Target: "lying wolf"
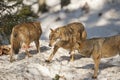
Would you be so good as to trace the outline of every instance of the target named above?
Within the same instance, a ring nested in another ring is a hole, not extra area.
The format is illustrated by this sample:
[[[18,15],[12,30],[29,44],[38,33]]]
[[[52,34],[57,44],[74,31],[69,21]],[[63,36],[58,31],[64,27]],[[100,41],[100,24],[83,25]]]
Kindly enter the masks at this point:
[[[75,44],[77,40],[82,41],[80,40],[85,40],[87,36],[86,30],[85,29],[82,23],[74,22],[75,23],[71,23],[65,26],[57,28],[54,30],[51,29],[51,32],[49,36],[50,41],[49,46],[52,46],[53,44],[54,43],[55,43],[57,39],[60,39],[54,46],[54,50],[50,55],[48,59],[48,60],[45,61],[50,62],[58,49],[61,47],[70,51],[71,58],[70,61],[74,61],[74,52],[73,54],[71,53],[74,49],[73,48],[74,43]],[[74,39],[73,41],[73,37],[75,37]]]
[[[11,35],[11,41],[10,39],[11,43],[11,51],[12,51],[10,55],[10,61],[12,62],[14,60],[12,56],[13,56],[14,52],[15,53],[17,54],[19,51],[19,50],[23,44],[24,44],[24,45],[26,49],[25,49],[26,53],[28,56],[29,57],[33,56],[31,55],[30,55],[28,50],[27,49],[28,49],[31,42],[34,41],[35,41],[36,46],[37,50],[37,52],[40,52],[39,47],[40,49],[39,43],[40,45],[39,40],[42,33],[42,31],[41,27],[40,22],[30,22],[28,23],[19,24],[14,27],[13,27]]]
[[[10,55],[10,53],[11,49],[9,45],[1,45],[0,48],[0,56],[4,54],[6,55]]]
[[[98,38],[86,39],[86,40],[81,42],[81,41],[76,43],[75,45],[75,49],[77,49],[81,54],[81,55],[89,57],[92,56],[93,59],[95,64],[94,65],[94,73],[93,78],[97,78],[97,74],[99,67],[101,57],[102,58],[106,58],[114,56],[118,54],[119,53],[120,55],[120,35],[115,35],[117,36],[106,37]]]

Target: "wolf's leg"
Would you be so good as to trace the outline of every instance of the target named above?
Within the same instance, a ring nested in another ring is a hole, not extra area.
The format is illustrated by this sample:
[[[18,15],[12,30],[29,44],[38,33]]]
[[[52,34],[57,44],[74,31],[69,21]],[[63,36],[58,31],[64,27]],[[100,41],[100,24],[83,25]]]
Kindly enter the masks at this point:
[[[15,60],[13,57],[13,52],[11,50],[10,55],[10,62],[16,61]]]
[[[1,48],[0,49],[0,57],[3,53],[3,52]]]
[[[75,56],[74,51],[70,51],[70,62],[73,62],[74,60],[74,54]]]
[[[93,54],[94,66],[94,74],[92,78],[97,78],[97,74],[99,69],[100,60],[101,56],[97,53],[96,53],[94,54]]]
[[[37,50],[37,52],[41,53],[40,52],[40,44],[39,39],[35,41],[36,46]]]
[[[31,43],[26,43],[25,46],[25,51],[28,57],[32,57],[33,56],[29,53],[28,48],[29,50],[29,44]]]
[[[50,62],[55,54],[59,48],[58,46],[54,46],[54,50],[53,51],[50,55],[48,59],[47,58],[46,62]]]
[[[26,50],[26,53],[28,57],[32,57],[32,55],[28,52],[30,51]]]

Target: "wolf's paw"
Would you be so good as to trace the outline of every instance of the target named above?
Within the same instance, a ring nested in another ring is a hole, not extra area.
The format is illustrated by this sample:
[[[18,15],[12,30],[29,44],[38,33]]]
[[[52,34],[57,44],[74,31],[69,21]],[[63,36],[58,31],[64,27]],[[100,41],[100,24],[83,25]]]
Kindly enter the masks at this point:
[[[70,59],[69,62],[74,62],[74,59]]]
[[[15,59],[10,59],[11,64],[14,60],[15,62]]]
[[[92,76],[92,79],[97,79],[97,76]]]
[[[29,58],[34,56],[30,54],[28,56]]]
[[[45,60],[45,62],[50,63],[52,61],[48,60]]]

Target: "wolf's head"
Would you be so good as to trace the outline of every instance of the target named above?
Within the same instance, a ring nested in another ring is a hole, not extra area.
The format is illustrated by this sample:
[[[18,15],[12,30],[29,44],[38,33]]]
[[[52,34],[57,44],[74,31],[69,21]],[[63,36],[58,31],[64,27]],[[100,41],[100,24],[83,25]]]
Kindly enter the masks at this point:
[[[11,37],[10,35],[11,48],[11,52],[16,53],[14,54],[18,54],[20,46],[20,42],[21,40],[19,36],[19,30],[20,32],[19,27],[20,26],[15,26],[12,30]],[[22,37],[21,36],[21,38],[22,38]]]
[[[58,28],[54,30],[53,29],[49,29],[51,30],[50,36],[49,34],[49,38],[50,42],[49,40],[49,46],[52,46],[54,42],[55,44],[56,40],[60,38],[60,30],[59,32]]]

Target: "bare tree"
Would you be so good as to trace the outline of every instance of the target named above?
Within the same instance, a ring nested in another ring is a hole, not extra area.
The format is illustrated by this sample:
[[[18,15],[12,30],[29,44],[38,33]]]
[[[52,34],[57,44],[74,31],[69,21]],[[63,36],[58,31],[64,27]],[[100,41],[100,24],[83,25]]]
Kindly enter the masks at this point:
[[[39,11],[43,13],[48,11],[47,7],[46,2],[45,0],[38,0],[39,6]]]
[[[70,4],[70,0],[61,0],[61,10],[64,6],[68,6],[66,5]]]
[[[0,39],[0,42],[7,40],[8,44],[9,43],[9,39],[13,26],[17,25],[16,24],[24,22],[29,21],[28,18],[30,13],[31,14],[33,13],[30,11],[30,7],[29,6],[25,6],[23,3],[23,0],[10,0],[4,1],[6,0],[1,0],[0,3],[0,36],[2,36],[2,39]],[[13,10],[16,8],[18,8],[17,10],[19,10],[13,13]],[[11,5],[8,4],[12,1],[13,3],[13,1],[15,2]],[[19,9],[20,6],[22,8],[20,9]]]

